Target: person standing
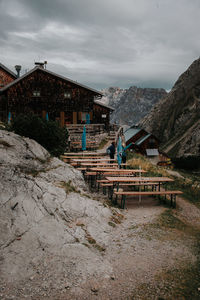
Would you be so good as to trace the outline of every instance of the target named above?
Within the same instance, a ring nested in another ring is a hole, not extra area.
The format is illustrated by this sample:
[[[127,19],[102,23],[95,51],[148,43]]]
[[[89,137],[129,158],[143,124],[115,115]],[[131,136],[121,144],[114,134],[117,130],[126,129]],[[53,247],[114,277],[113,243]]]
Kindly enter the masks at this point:
[[[115,142],[110,143],[112,144],[107,148],[107,153],[109,154],[111,161],[109,162],[112,163],[113,162],[112,159],[114,159],[115,153]]]

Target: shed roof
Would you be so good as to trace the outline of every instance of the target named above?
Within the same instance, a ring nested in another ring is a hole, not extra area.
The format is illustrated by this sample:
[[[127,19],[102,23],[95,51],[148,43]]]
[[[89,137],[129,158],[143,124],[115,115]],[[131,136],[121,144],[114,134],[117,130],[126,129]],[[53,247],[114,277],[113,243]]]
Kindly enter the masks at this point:
[[[111,106],[106,105],[103,103],[97,100],[95,100],[94,103],[101,106],[109,109],[110,110],[114,111],[114,108],[110,107]]]
[[[83,88],[89,90],[97,95],[102,96],[104,95],[100,92],[94,89],[88,87],[79,83],[68,78],[57,74],[48,70],[44,69],[39,66],[36,66],[31,70],[19,78],[18,78],[1,89],[0,88],[0,92],[3,92],[8,89],[12,86],[14,85],[31,74],[36,71],[39,70],[43,72],[59,78],[69,82],[73,83],[73,84]]]
[[[131,127],[125,131],[124,134],[125,139],[126,143],[128,141],[133,137],[139,132],[142,130],[139,128],[133,127]]]
[[[11,75],[12,77],[17,78],[17,75],[9,69],[4,65],[1,63],[0,64],[0,68],[1,68]]]
[[[158,149],[146,149],[147,156],[158,156],[159,154]]]
[[[152,135],[150,133],[142,137],[138,140],[135,142],[135,145],[139,146],[140,145],[147,139]]]

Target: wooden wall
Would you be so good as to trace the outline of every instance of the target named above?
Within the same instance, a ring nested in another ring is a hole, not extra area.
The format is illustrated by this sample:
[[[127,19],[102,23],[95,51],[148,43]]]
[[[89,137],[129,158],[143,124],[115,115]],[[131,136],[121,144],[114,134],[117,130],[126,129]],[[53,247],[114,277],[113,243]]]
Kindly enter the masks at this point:
[[[3,98],[6,98],[7,106],[7,111],[18,114],[21,113],[29,113],[31,112],[42,116],[42,111],[48,112],[50,120],[59,120],[62,124],[66,122],[71,123],[76,123],[78,119],[77,112],[86,112],[90,113],[93,109],[93,104],[96,94],[90,90],[72,83],[59,77],[46,73],[39,69],[37,69],[25,77],[5,91],[0,97],[0,111],[4,110],[3,105]],[[70,98],[66,97],[66,94],[70,94]]]
[[[15,77],[10,74],[0,67],[0,87],[1,89],[4,85],[5,86],[11,82],[16,79]]]

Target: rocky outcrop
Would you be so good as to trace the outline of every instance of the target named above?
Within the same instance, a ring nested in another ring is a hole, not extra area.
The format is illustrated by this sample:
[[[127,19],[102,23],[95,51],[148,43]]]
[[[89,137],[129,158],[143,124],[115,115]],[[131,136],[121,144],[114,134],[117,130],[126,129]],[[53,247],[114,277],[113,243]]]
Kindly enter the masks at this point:
[[[137,124],[151,109],[160,99],[167,95],[166,91],[164,89],[148,88],[138,88],[135,86],[133,86],[128,89],[111,88],[103,90],[105,97],[102,98],[102,101],[106,104],[111,106],[115,109],[111,116],[111,122],[116,123],[122,125],[130,125]]]
[[[112,214],[110,210],[99,202],[91,199],[81,173],[58,159],[52,158],[46,150],[34,141],[17,135],[13,133],[1,130],[0,135],[0,251],[0,286],[6,288],[9,281],[13,289],[12,282],[23,282],[30,299],[32,294],[39,295],[44,289],[33,291],[26,281],[37,279],[40,283],[45,283],[47,289],[52,291],[59,286],[60,291],[77,282],[86,280],[88,276],[99,275],[107,276],[112,271],[108,261],[102,261],[102,256],[100,251],[104,250],[108,242],[107,234],[112,229],[108,224],[109,219]],[[57,275],[65,280],[58,282]]]
[[[126,93],[127,89],[122,89],[118,87],[110,87],[102,90],[103,95],[105,95],[101,98],[101,102],[102,102],[106,105],[108,105],[114,108],[116,108],[119,104],[119,102],[122,96]]]
[[[166,97],[156,104],[152,111],[140,122],[140,126],[141,126],[158,137],[162,142],[163,148],[168,154],[174,157],[178,157],[192,155],[200,155],[200,122],[199,118],[200,112],[200,58],[192,63],[192,65],[178,79],[170,93]]]

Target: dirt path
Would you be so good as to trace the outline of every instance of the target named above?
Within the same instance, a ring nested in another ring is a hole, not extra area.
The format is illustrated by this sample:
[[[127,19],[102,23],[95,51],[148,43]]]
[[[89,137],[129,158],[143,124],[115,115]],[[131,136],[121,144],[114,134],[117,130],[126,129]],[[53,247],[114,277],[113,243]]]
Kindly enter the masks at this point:
[[[183,199],[179,198],[177,202],[180,208],[172,211],[165,207],[159,204],[153,199],[149,201],[142,200],[142,205],[138,206],[138,200],[131,204],[128,204],[128,209],[121,212],[124,216],[121,223],[114,227],[109,240],[109,244],[101,259],[107,259],[112,267],[112,275],[104,278],[95,278],[90,279],[82,285],[71,290],[69,294],[57,299],[108,299],[112,300],[117,299],[160,299],[185,299],[179,291],[179,283],[176,282],[177,278],[172,280],[169,274],[176,272],[196,263],[197,259],[193,251],[193,246],[195,239],[186,232],[167,224],[168,220],[168,211],[170,219],[173,215],[176,221],[180,219],[189,224],[200,228],[200,210],[195,207]],[[162,215],[166,216],[161,220],[166,223],[163,228],[157,221]]]

